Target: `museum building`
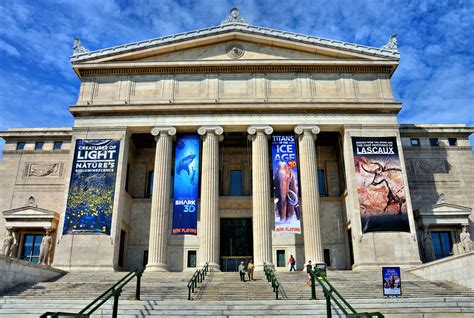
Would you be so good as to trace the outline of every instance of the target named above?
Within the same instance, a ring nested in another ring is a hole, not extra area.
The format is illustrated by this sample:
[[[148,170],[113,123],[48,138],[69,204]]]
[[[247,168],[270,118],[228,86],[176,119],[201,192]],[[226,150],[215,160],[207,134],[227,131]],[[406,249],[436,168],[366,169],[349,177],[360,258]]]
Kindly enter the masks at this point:
[[[38,263],[40,243],[47,230],[51,232],[53,246],[49,253],[49,263],[64,270],[128,270],[145,266],[148,271],[184,271],[206,263],[223,271],[234,271],[241,260],[254,260],[258,270],[266,263],[278,269],[287,269],[290,255],[295,256],[299,269],[306,261],[324,262],[332,269],[362,269],[390,265],[406,267],[459,253],[459,237],[463,228],[474,233],[474,162],[468,138],[474,128],[463,125],[401,125],[396,120],[403,103],[395,100],[390,80],[401,60],[394,35],[387,44],[378,48],[251,25],[233,7],[229,16],[218,26],[92,51],[75,39],[71,64],[81,83],[76,104],[69,106],[74,118],[74,127],[14,129],[0,132],[5,144],[0,169],[0,235],[14,237],[11,256]]]

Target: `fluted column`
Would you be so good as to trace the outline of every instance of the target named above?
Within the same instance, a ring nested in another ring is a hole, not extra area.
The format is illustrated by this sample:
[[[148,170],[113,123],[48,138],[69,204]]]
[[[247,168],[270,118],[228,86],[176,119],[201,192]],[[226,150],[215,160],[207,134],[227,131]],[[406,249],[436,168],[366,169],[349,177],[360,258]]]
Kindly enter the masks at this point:
[[[201,200],[200,201],[200,231],[199,236],[200,246],[199,253],[200,265],[208,262],[211,267],[219,270],[220,236],[220,223],[218,206],[219,202],[219,141],[222,141],[223,128],[219,126],[203,126],[198,129],[198,133],[202,136],[203,143],[202,152]]]
[[[172,158],[172,136],[176,134],[176,129],[173,127],[156,127],[151,130],[151,134],[155,137],[156,142],[152,202],[151,208],[149,245],[147,271],[167,271],[167,243],[169,222],[170,204],[170,189]]]
[[[255,270],[262,270],[264,263],[272,265],[272,238],[271,234],[272,228],[273,207],[271,199],[270,172],[270,165],[268,143],[268,137],[273,131],[272,126],[250,126],[247,130],[248,134],[251,135],[252,143],[252,178],[253,224],[253,247]]]
[[[294,128],[295,133],[299,135],[299,156],[301,175],[302,212],[303,218],[304,249],[305,251],[305,261],[320,262],[324,261],[321,236],[319,209],[319,195],[317,175],[317,166],[315,140],[317,135],[320,131],[319,126],[307,125],[301,125]]]

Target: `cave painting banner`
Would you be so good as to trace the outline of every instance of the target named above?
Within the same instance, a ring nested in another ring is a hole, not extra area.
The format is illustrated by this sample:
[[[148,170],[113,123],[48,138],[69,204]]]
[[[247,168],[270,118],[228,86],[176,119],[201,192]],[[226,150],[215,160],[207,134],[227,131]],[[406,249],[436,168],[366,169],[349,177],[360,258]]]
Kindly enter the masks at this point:
[[[358,197],[362,226],[362,232],[393,231],[397,231],[410,232],[409,225],[406,202],[406,191],[401,168],[397,145],[395,137],[352,137],[352,141]]]
[[[190,234],[191,235],[197,235],[197,216],[199,184],[200,136],[196,135],[183,135],[178,137],[176,144],[175,160],[174,181],[173,221],[172,233],[176,235]]]
[[[272,135],[272,159],[273,177],[274,199],[275,227],[276,233],[301,233],[299,199],[299,193],[297,165],[296,144],[294,135]]]
[[[118,158],[120,143],[120,139],[101,139],[87,140],[77,139],[76,143],[66,208],[63,234],[79,233],[77,234],[100,233],[110,235]]]

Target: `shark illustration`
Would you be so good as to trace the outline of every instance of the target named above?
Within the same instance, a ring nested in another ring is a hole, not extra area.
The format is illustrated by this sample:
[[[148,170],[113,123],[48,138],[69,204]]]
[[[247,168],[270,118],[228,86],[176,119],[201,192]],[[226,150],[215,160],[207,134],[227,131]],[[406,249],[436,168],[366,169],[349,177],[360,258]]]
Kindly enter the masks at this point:
[[[176,169],[177,173],[180,174],[182,170],[186,171],[189,176],[191,175],[191,169],[190,164],[192,163],[196,156],[195,154],[191,154],[191,155],[186,156],[180,160],[180,161]]]

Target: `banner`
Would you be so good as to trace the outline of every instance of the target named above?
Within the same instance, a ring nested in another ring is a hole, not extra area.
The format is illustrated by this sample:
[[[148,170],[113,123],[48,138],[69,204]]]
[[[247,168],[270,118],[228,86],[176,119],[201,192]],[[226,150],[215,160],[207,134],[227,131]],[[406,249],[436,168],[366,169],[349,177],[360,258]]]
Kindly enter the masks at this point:
[[[294,135],[272,135],[272,157],[273,177],[274,199],[275,225],[275,231],[278,233],[301,233],[299,202],[298,171],[297,170],[296,145]]]
[[[362,226],[362,232],[391,231],[399,231],[410,232],[407,212],[405,188],[396,141],[396,137],[353,137],[352,140],[357,188]]]
[[[197,208],[199,185],[199,169],[200,147],[200,137],[197,135],[182,135],[177,139],[175,157],[174,186],[173,226],[172,234],[188,234],[197,235]]]
[[[76,143],[67,202],[65,216],[65,220],[63,234],[80,233],[102,233],[110,235],[117,166],[120,143],[120,139],[94,140],[85,140],[77,139]]]
[[[386,296],[400,296],[402,295],[401,288],[401,283],[400,268],[398,267],[382,267],[383,285],[383,295]]]

